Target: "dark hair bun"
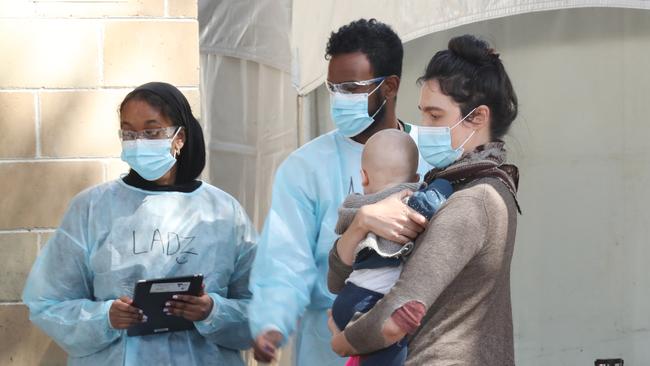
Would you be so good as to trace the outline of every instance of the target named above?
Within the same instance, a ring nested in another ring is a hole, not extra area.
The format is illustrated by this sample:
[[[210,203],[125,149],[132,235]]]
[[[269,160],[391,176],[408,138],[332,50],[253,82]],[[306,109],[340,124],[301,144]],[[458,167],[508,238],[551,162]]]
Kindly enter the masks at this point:
[[[465,60],[466,61],[476,65],[483,65],[491,63],[498,60],[499,56],[492,47],[491,48],[487,42],[472,35],[463,35],[451,39],[448,44],[448,49],[456,56]]]
[[[518,100],[509,77],[498,54],[491,48],[487,42],[472,35],[464,35],[450,39],[448,49],[437,52],[429,62],[422,77],[417,81],[437,80],[443,93],[451,97],[455,102],[459,104],[463,115],[467,115],[473,109],[484,104],[490,108],[491,116],[491,131],[492,139],[499,139],[505,134],[516,117],[518,112]]]

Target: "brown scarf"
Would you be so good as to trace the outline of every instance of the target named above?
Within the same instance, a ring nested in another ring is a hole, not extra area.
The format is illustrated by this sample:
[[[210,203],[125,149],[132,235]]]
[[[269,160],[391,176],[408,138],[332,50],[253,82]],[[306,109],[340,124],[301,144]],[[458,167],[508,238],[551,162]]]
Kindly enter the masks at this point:
[[[517,194],[519,178],[518,168],[514,165],[509,164],[505,164],[506,158],[506,152],[503,141],[495,141],[478,147],[472,152],[466,155],[456,162],[445,169],[440,169],[434,168],[426,174],[424,181],[428,184],[438,178],[443,178],[451,182],[455,189],[478,179],[490,177],[500,180],[508,189],[515,200],[519,212],[521,215],[521,209],[517,200]]]

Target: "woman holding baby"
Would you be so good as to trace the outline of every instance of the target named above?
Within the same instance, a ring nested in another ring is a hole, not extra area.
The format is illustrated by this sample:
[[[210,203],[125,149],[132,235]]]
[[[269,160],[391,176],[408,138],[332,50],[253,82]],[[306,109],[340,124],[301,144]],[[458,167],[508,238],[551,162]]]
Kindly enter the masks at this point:
[[[434,54],[419,82],[421,86],[419,105],[422,117],[419,139],[420,154],[434,167],[424,179],[428,184],[440,177],[453,183],[454,192],[429,222],[403,203],[406,192],[393,195],[380,202],[362,207],[348,228],[335,244],[330,254],[330,277],[343,283],[351,272],[356,245],[370,232],[389,240],[405,244],[415,238],[415,247],[404,263],[404,267],[396,284],[373,308],[351,323],[341,332],[333,325],[332,348],[341,356],[369,354],[393,344],[408,336],[408,354],[406,365],[456,364],[467,365],[514,365],[512,318],[510,291],[510,265],[513,252],[519,207],[516,198],[518,172],[515,166],[506,164],[506,151],[501,140],[516,117],[518,109],[517,97],[498,54],[485,42],[470,35],[450,39],[447,49]]]

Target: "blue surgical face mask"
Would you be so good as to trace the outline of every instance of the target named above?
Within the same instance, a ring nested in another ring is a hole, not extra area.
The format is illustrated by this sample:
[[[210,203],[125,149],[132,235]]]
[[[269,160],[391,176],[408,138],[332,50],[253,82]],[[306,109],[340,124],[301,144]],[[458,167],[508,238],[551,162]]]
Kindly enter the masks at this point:
[[[150,181],[154,181],[160,178],[164,175],[173,167],[176,162],[176,157],[172,153],[172,143],[181,128],[179,128],[171,139],[139,139],[126,141],[122,141],[122,150],[121,159],[125,162],[143,178]]]
[[[466,140],[456,149],[452,148],[451,139],[451,130],[458,126],[470,115],[475,111],[476,108],[451,127],[418,127],[418,146],[421,156],[431,165],[436,168],[445,168],[459,159],[462,155],[464,150],[463,146],[469,141],[476,131],[474,130]]]
[[[330,98],[331,114],[334,122],[339,131],[346,137],[352,137],[356,136],[367,129],[374,122],[374,118],[385,105],[386,101],[385,99],[375,113],[371,117],[368,113],[368,97],[376,91],[384,81],[382,80],[377,87],[369,93],[364,93],[350,94],[334,92],[330,93]]]

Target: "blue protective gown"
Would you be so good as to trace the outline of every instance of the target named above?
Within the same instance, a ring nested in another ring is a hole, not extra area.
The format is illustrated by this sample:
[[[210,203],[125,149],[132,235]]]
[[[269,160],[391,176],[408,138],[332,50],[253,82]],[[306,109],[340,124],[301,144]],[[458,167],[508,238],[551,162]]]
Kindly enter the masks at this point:
[[[86,190],[73,199],[60,226],[39,255],[28,278],[22,298],[30,310],[30,319],[58,343],[69,354],[68,365],[244,365],[238,350],[250,347],[247,309],[251,294],[248,288],[250,269],[255,253],[256,233],[244,211],[235,199],[217,188],[205,183],[191,193],[145,191],[116,180]],[[196,330],[166,333],[137,337],[127,337],[125,330],[116,330],[110,326],[108,311],[114,299],[125,295],[132,297],[136,280],[187,275],[197,273],[204,274],[205,290],[214,301],[213,311],[205,321],[195,322]]]
[[[251,276],[251,287],[253,298],[249,308],[251,332],[255,336],[266,330],[278,330],[287,338],[298,328],[294,357],[296,365],[343,365],[346,361],[331,350],[326,310],[331,308],[335,296],[330,293],[327,287],[328,253],[337,237],[334,231],[338,216],[337,210],[348,194],[363,193],[360,174],[363,145],[345,137],[336,130],[317,138],[290,154],[277,170],[273,187],[271,208],[265,222]],[[405,129],[417,143],[417,126],[405,125]],[[431,167],[420,157],[419,172],[422,177]]]

